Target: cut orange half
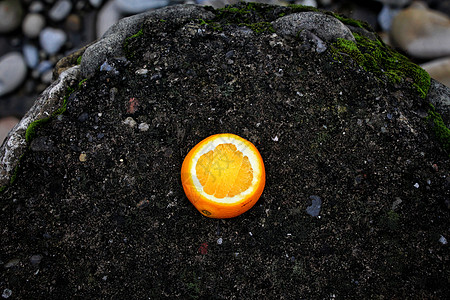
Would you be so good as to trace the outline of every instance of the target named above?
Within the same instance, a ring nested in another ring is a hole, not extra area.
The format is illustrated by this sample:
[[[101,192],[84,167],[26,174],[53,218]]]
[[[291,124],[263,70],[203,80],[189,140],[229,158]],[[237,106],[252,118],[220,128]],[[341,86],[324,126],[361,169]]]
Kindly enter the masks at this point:
[[[265,185],[265,170],[262,158],[259,152],[252,143],[234,134],[225,133],[210,136],[199,143],[187,154],[182,165],[181,174],[182,185],[187,197],[194,206],[204,215],[211,218],[231,218],[239,215],[250,209],[259,200]]]

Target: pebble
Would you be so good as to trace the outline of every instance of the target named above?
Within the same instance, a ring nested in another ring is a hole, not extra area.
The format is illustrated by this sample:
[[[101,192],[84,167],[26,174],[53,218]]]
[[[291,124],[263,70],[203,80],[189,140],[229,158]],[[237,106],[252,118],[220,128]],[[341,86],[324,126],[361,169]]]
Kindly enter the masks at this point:
[[[23,12],[22,8],[19,1],[15,0],[8,0],[0,2],[0,33],[8,33],[13,31],[19,27],[21,23],[21,20]]]
[[[18,52],[10,52],[0,58],[0,97],[12,91],[22,84],[26,77],[27,73],[27,69],[26,65],[25,60],[22,54]]]
[[[394,45],[404,50],[407,54],[420,59],[431,59],[446,56],[450,56],[450,18],[445,14],[427,8],[426,5],[419,2],[416,2],[408,8],[400,12],[393,20],[390,35],[391,40]]]
[[[318,5],[316,0],[299,0],[295,2],[295,4],[300,5],[315,7],[317,8]]]
[[[446,238],[445,237],[441,235],[439,239],[440,240],[438,241],[444,245],[448,243]]]
[[[110,0],[105,4],[103,6],[100,10],[97,17],[96,24],[96,34],[97,38],[101,38],[103,35],[109,28],[111,26],[115,23],[121,18],[121,14],[117,8],[114,0]]]
[[[22,30],[25,36],[29,37],[30,38],[37,38],[44,27],[46,22],[44,16],[38,13],[30,13],[26,15],[22,24]]]
[[[84,122],[88,120],[89,116],[90,115],[86,112],[84,112],[78,117],[78,121],[80,122]]]
[[[39,53],[38,48],[31,44],[25,44],[23,47],[23,53],[27,66],[31,68],[35,68],[38,66],[39,62]]]
[[[19,119],[16,118],[12,116],[8,116],[10,117],[1,118],[0,121],[0,145],[1,145],[11,129],[19,122]]]
[[[81,162],[85,162],[87,159],[87,154],[85,153],[81,153],[79,156],[79,161]]]
[[[320,197],[315,195],[313,195],[309,197],[312,202],[312,204],[311,205],[307,207],[306,212],[310,215],[314,217],[315,217],[319,216],[321,208],[322,201]]]
[[[392,7],[386,4],[385,4],[380,12],[378,16],[378,22],[383,31],[389,31],[391,27],[393,19],[401,10],[400,8]]]
[[[138,75],[146,75],[148,73],[148,69],[142,68],[144,69],[140,69],[136,70],[135,74]]]
[[[42,255],[32,255],[30,259],[30,261],[32,265],[36,265],[40,263],[42,259]]]
[[[131,128],[135,127],[137,123],[136,122],[132,117],[127,117],[123,122],[123,124],[130,126]]]
[[[117,8],[120,11],[125,14],[135,14],[143,12],[148,10],[157,8],[169,5],[169,0],[154,0],[150,1],[146,0],[115,0],[115,4]]]
[[[89,2],[92,6],[96,8],[100,7],[103,1],[104,0],[89,0]]]
[[[20,262],[21,261],[17,258],[13,258],[15,259],[12,259],[5,264],[4,267],[5,268],[9,268],[17,266]]]
[[[42,2],[38,1],[34,1],[29,5],[29,9],[28,7],[30,13],[37,13],[42,12],[44,8],[44,4]]]
[[[220,237],[217,241],[217,244],[221,245],[223,243],[223,239],[221,238]]]
[[[5,299],[9,298],[12,294],[12,290],[11,290],[7,288],[6,287],[3,291],[2,296],[2,298],[6,298]]]
[[[146,123],[140,123],[138,127],[139,130],[143,132],[148,131],[150,126]]]
[[[36,78],[40,77],[43,73],[47,72],[47,71],[52,69],[53,65],[50,61],[46,60],[40,62],[33,72],[34,73],[36,73],[32,75],[36,77]]]
[[[66,41],[67,37],[66,34],[63,30],[55,28],[47,27],[41,31],[39,38],[40,44],[43,49],[49,54],[52,55],[57,53],[62,47]]]
[[[62,21],[69,14],[72,9],[72,2],[69,0],[59,0],[53,5],[48,14],[51,20],[55,21],[56,22]]]
[[[422,68],[429,73],[430,76],[434,79],[440,82],[450,88],[450,57],[446,57],[446,58],[437,59],[426,63],[421,65]]]
[[[322,40],[328,42],[334,42],[337,38],[341,38],[353,41],[355,40],[350,29],[341,22],[333,17],[314,12],[304,12],[302,13],[295,13],[280,18],[273,22],[273,26],[277,34],[284,36],[292,36],[296,37],[300,31],[308,31],[315,35]]]
[[[79,16],[75,14],[70,14],[67,18],[64,24],[66,29],[72,32],[76,32],[80,31],[81,27],[81,20]]]

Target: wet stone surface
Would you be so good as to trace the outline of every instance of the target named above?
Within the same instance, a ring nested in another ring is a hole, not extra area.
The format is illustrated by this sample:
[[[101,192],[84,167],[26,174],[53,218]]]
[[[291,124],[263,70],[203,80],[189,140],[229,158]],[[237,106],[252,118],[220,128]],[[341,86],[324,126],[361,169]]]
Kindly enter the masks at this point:
[[[418,112],[429,107],[407,80],[395,84],[366,71],[355,64],[337,61],[330,48],[319,53],[312,47],[305,48],[295,37],[283,37],[270,32],[256,33],[245,27],[229,25],[218,31],[195,20],[180,25],[167,20],[147,20],[142,35],[128,40],[127,58],[109,58],[108,63],[114,70],[99,70],[84,82],[70,97],[66,112],[38,129],[35,139],[20,164],[15,183],[1,194],[0,208],[2,235],[0,259],[3,263],[18,260],[0,273],[0,289],[20,298],[113,298],[252,299],[261,298],[306,299],[343,298],[442,298],[448,295],[450,274],[448,245],[450,212],[445,204],[449,196],[449,158]],[[237,134],[255,143],[265,162],[267,181],[263,196],[250,211],[234,219],[216,220],[202,217],[184,196],[179,174],[183,158],[194,145],[209,135],[225,132]],[[321,199],[320,218],[312,217],[306,211],[312,203],[311,194]]]

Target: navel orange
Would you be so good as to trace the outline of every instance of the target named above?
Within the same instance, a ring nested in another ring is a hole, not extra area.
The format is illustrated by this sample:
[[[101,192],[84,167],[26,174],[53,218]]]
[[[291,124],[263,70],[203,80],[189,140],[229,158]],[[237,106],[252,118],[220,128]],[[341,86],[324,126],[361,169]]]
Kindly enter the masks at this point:
[[[199,143],[188,153],[183,162],[181,172],[181,181],[187,197],[194,206],[204,215],[211,218],[231,218],[239,215],[250,209],[259,200],[265,185],[265,170],[263,161],[259,152],[252,143],[234,134],[225,133],[210,136]]]

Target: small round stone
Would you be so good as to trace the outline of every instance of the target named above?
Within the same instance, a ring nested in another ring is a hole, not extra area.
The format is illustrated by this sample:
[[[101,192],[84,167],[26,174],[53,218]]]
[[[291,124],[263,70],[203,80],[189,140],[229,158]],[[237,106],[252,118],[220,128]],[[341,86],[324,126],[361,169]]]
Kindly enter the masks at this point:
[[[66,41],[67,37],[65,32],[64,31],[60,29],[47,27],[41,31],[39,38],[40,43],[42,47],[47,53],[51,55],[55,54],[59,51]]]
[[[38,37],[42,29],[44,28],[45,24],[45,19],[41,14],[35,13],[30,13],[26,15],[22,24],[22,30],[25,36],[26,36],[30,38],[34,38]]]
[[[0,96],[4,95],[12,91],[22,84],[26,77],[27,72],[27,68],[24,57],[21,53],[17,52],[11,52],[0,58]]]
[[[140,131],[148,131],[149,129],[149,125],[146,123],[140,123],[138,127]]]
[[[155,0],[151,1],[145,0],[116,0],[115,3],[116,7],[122,12],[128,14],[134,14],[143,12],[150,9],[153,9],[161,7],[166,6],[169,4],[169,0]]]
[[[72,8],[72,2],[68,0],[58,0],[52,7],[49,12],[49,18],[56,22],[61,21],[67,17],[67,16],[70,12]]]
[[[13,0],[8,0],[0,2],[0,33],[8,33],[13,31],[20,26],[23,12],[22,8],[19,1]]]
[[[65,28],[68,28],[66,29],[73,32],[77,32],[80,31],[81,27],[81,20],[79,16],[75,14],[70,14],[67,18],[65,22]]]
[[[36,265],[40,263],[42,259],[42,255],[32,255],[30,259],[30,261],[32,265]]]
[[[29,44],[25,44],[23,47],[23,53],[26,63],[30,68],[34,68],[38,65],[39,61],[39,52],[37,48],[33,45]]]

